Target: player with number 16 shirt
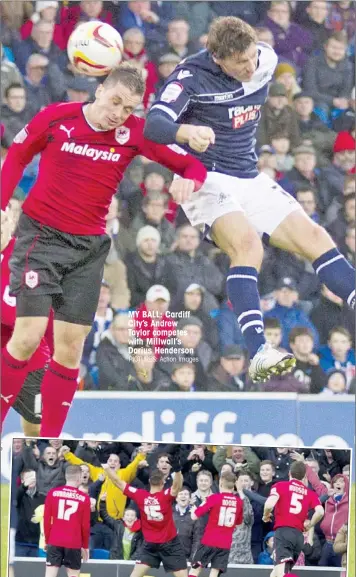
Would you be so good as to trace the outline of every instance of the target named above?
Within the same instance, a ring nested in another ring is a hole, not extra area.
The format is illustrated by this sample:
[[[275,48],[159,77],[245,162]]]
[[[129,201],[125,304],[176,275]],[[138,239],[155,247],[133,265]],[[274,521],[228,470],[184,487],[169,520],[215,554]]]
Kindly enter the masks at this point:
[[[208,521],[200,545],[194,555],[192,561],[192,569],[189,576],[198,576],[201,570],[211,564],[211,568],[210,577],[216,577],[221,573],[226,572],[234,529],[243,522],[243,500],[244,496],[242,492],[238,495],[234,494],[236,476],[232,473],[226,472],[221,475],[219,486],[220,493],[209,496],[205,502],[191,513],[192,519],[195,520],[200,517],[209,513]]]
[[[49,491],[46,498],[44,512],[44,530],[47,556],[45,577],[55,577],[63,564],[70,572],[70,577],[80,577],[81,560],[87,561],[89,556],[90,516],[90,499],[88,495],[78,489],[81,482],[81,468],[77,465],[69,465],[65,471],[66,485],[61,487],[57,487]]]

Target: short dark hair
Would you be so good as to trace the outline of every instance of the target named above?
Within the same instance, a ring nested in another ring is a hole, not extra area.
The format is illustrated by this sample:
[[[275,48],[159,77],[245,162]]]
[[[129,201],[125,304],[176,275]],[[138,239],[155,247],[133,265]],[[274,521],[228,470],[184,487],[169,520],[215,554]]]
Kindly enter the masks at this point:
[[[225,59],[236,53],[243,53],[249,48],[251,44],[257,42],[257,35],[255,31],[249,24],[238,18],[233,16],[225,16],[214,19],[208,31],[207,47],[208,51],[217,59]]]
[[[5,89],[5,93],[4,94],[5,98],[8,98],[8,96],[11,90],[16,89],[21,89],[25,91],[25,90],[24,86],[20,83],[12,83]]]
[[[166,458],[170,461],[171,456],[170,454],[166,452],[161,452],[163,453],[158,454],[157,459],[157,464],[158,462],[162,457]]]
[[[341,31],[336,31],[330,34],[326,41],[326,45],[330,40],[334,40],[338,42],[342,43],[347,46],[348,44],[348,38],[347,34],[345,30],[339,30]]]
[[[297,326],[299,327],[295,327],[289,332],[288,339],[289,339],[289,343],[295,343],[296,338],[300,336],[309,336],[314,342],[314,337],[312,332],[309,328],[305,327]]]
[[[262,460],[260,464],[260,468],[264,465],[270,465],[272,468],[274,472],[276,470],[275,463],[274,465],[273,461],[269,460]]]
[[[312,192],[315,198],[316,192],[316,191],[314,187],[309,185],[310,186],[301,184],[296,187],[296,195],[299,193]]]
[[[145,91],[145,82],[142,75],[141,71],[136,68],[128,63],[124,63],[113,69],[110,73],[105,80],[103,84],[106,87],[110,86],[115,85],[120,82],[135,94],[139,95],[143,95]]]
[[[249,469],[240,469],[235,473],[236,477],[236,479],[238,479],[242,476],[249,476],[254,482],[254,476]]]
[[[295,461],[291,464],[290,469],[290,473],[291,477],[301,481],[306,475],[306,466],[304,462],[300,461]]]
[[[352,340],[350,332],[344,327],[342,326],[336,326],[331,329],[328,335],[328,340],[330,340],[334,333],[339,333],[347,337],[350,341],[351,342]]]
[[[227,471],[221,474],[220,479],[224,486],[229,489],[233,489],[235,485],[236,480],[236,476],[234,474]]]
[[[80,465],[68,465],[65,471],[65,476],[66,480],[70,478],[77,477],[75,476],[81,477],[82,471]]]
[[[162,472],[159,470],[157,469],[153,471],[150,476],[149,479],[150,486],[152,486],[156,487],[164,484],[164,476]]]
[[[264,328],[267,329],[282,329],[281,324],[278,318],[272,317],[268,317],[264,319]]]

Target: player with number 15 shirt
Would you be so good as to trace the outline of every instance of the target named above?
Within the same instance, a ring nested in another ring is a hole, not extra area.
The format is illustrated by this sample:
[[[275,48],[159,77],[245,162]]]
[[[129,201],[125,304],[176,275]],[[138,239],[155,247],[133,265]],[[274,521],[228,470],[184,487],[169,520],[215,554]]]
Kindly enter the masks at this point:
[[[44,531],[47,555],[46,565],[52,569],[48,571],[48,577],[54,577],[53,566],[58,568],[62,565],[79,575],[82,556],[87,560],[88,554],[90,531],[90,499],[88,495],[78,489],[81,482],[81,468],[76,465],[69,465],[66,470],[66,486],[57,487],[49,491],[46,498],[44,512]]]

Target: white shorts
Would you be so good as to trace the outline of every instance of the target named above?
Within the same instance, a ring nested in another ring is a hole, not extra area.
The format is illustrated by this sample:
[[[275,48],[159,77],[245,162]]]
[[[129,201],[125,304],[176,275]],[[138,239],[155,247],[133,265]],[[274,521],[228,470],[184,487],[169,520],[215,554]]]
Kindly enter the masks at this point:
[[[253,179],[244,179],[214,172],[208,172],[207,178],[202,188],[194,194],[191,201],[181,205],[192,226],[198,226],[206,233],[206,227],[210,228],[216,219],[226,214],[238,211],[243,212],[249,221],[261,237],[270,237],[282,221],[291,213],[297,210],[303,210],[296,200],[265,173],[261,173]]]
[[[15,541],[16,529],[14,528],[10,528],[9,539],[9,552],[8,556],[9,562],[9,566],[13,565],[14,564],[15,552]]]

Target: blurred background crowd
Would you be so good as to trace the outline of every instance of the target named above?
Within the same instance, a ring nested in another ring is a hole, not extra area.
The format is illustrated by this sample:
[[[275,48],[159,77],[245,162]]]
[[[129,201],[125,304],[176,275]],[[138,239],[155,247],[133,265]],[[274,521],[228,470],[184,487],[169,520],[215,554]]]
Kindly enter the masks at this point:
[[[99,80],[78,75],[66,58],[66,43],[77,23],[94,19],[110,23],[122,34],[125,48],[123,58],[140,68],[146,79],[146,91],[138,115],[145,116],[158,90],[183,58],[204,48],[210,22],[217,16],[236,15],[255,27],[260,40],[272,45],[280,58],[257,134],[258,169],[267,173],[298,199],[309,216],[326,227],[347,259],[355,265],[355,95],[354,78],[355,4],[350,1],[230,1],[129,2],[92,0],[27,2],[18,0],[1,2],[1,159],[2,163],[15,135],[38,111],[50,103],[61,101],[88,101],[93,95]],[[82,361],[82,389],[145,391],[261,391],[294,392],[341,396],[355,391],[354,319],[339,298],[319,283],[309,262],[267,246],[259,281],[268,342],[293,352],[298,360],[293,374],[256,386],[249,382],[245,374],[248,363],[243,338],[226,296],[225,280],[229,265],[228,257],[201,238],[169,196],[168,189],[173,175],[156,163],[138,157],[130,165],[109,210],[106,229],[112,240],[96,315]],[[39,157],[35,157],[26,169],[10,204],[15,220],[38,172]],[[185,312],[190,316],[173,322],[168,311]],[[178,335],[184,354],[167,351],[167,346],[177,344]],[[129,347],[141,338],[142,349],[131,355]],[[146,319],[145,332],[137,322]],[[137,310],[136,321],[127,313]],[[155,343],[147,346],[147,339],[155,338]],[[147,310],[157,319],[147,319]]]
[[[207,516],[192,522],[189,509],[204,502],[208,496],[219,491],[219,475],[227,470],[236,474],[236,490],[245,494],[243,524],[235,529],[229,560],[231,564],[272,564],[273,538],[273,523],[262,522],[264,504],[274,483],[288,479],[290,465],[295,460],[305,460],[309,487],[317,493],[325,509],[324,520],[305,536],[304,549],[298,560],[297,565],[346,567],[349,498],[350,451],[257,447],[160,444],[78,441],[14,439],[13,444],[11,494],[11,527],[15,535],[15,554],[24,557],[44,557],[43,514],[45,497],[50,489],[65,484],[64,471],[68,464],[81,465],[82,483],[79,488],[91,496],[90,558],[102,559],[134,560],[139,558],[142,535],[138,509],[105,475],[102,464],[107,462],[120,478],[136,487],[147,489],[150,473],[157,468],[164,474],[165,488],[171,487],[177,463],[183,473],[184,484],[173,505],[174,520],[188,560],[192,557],[205,529]]]

